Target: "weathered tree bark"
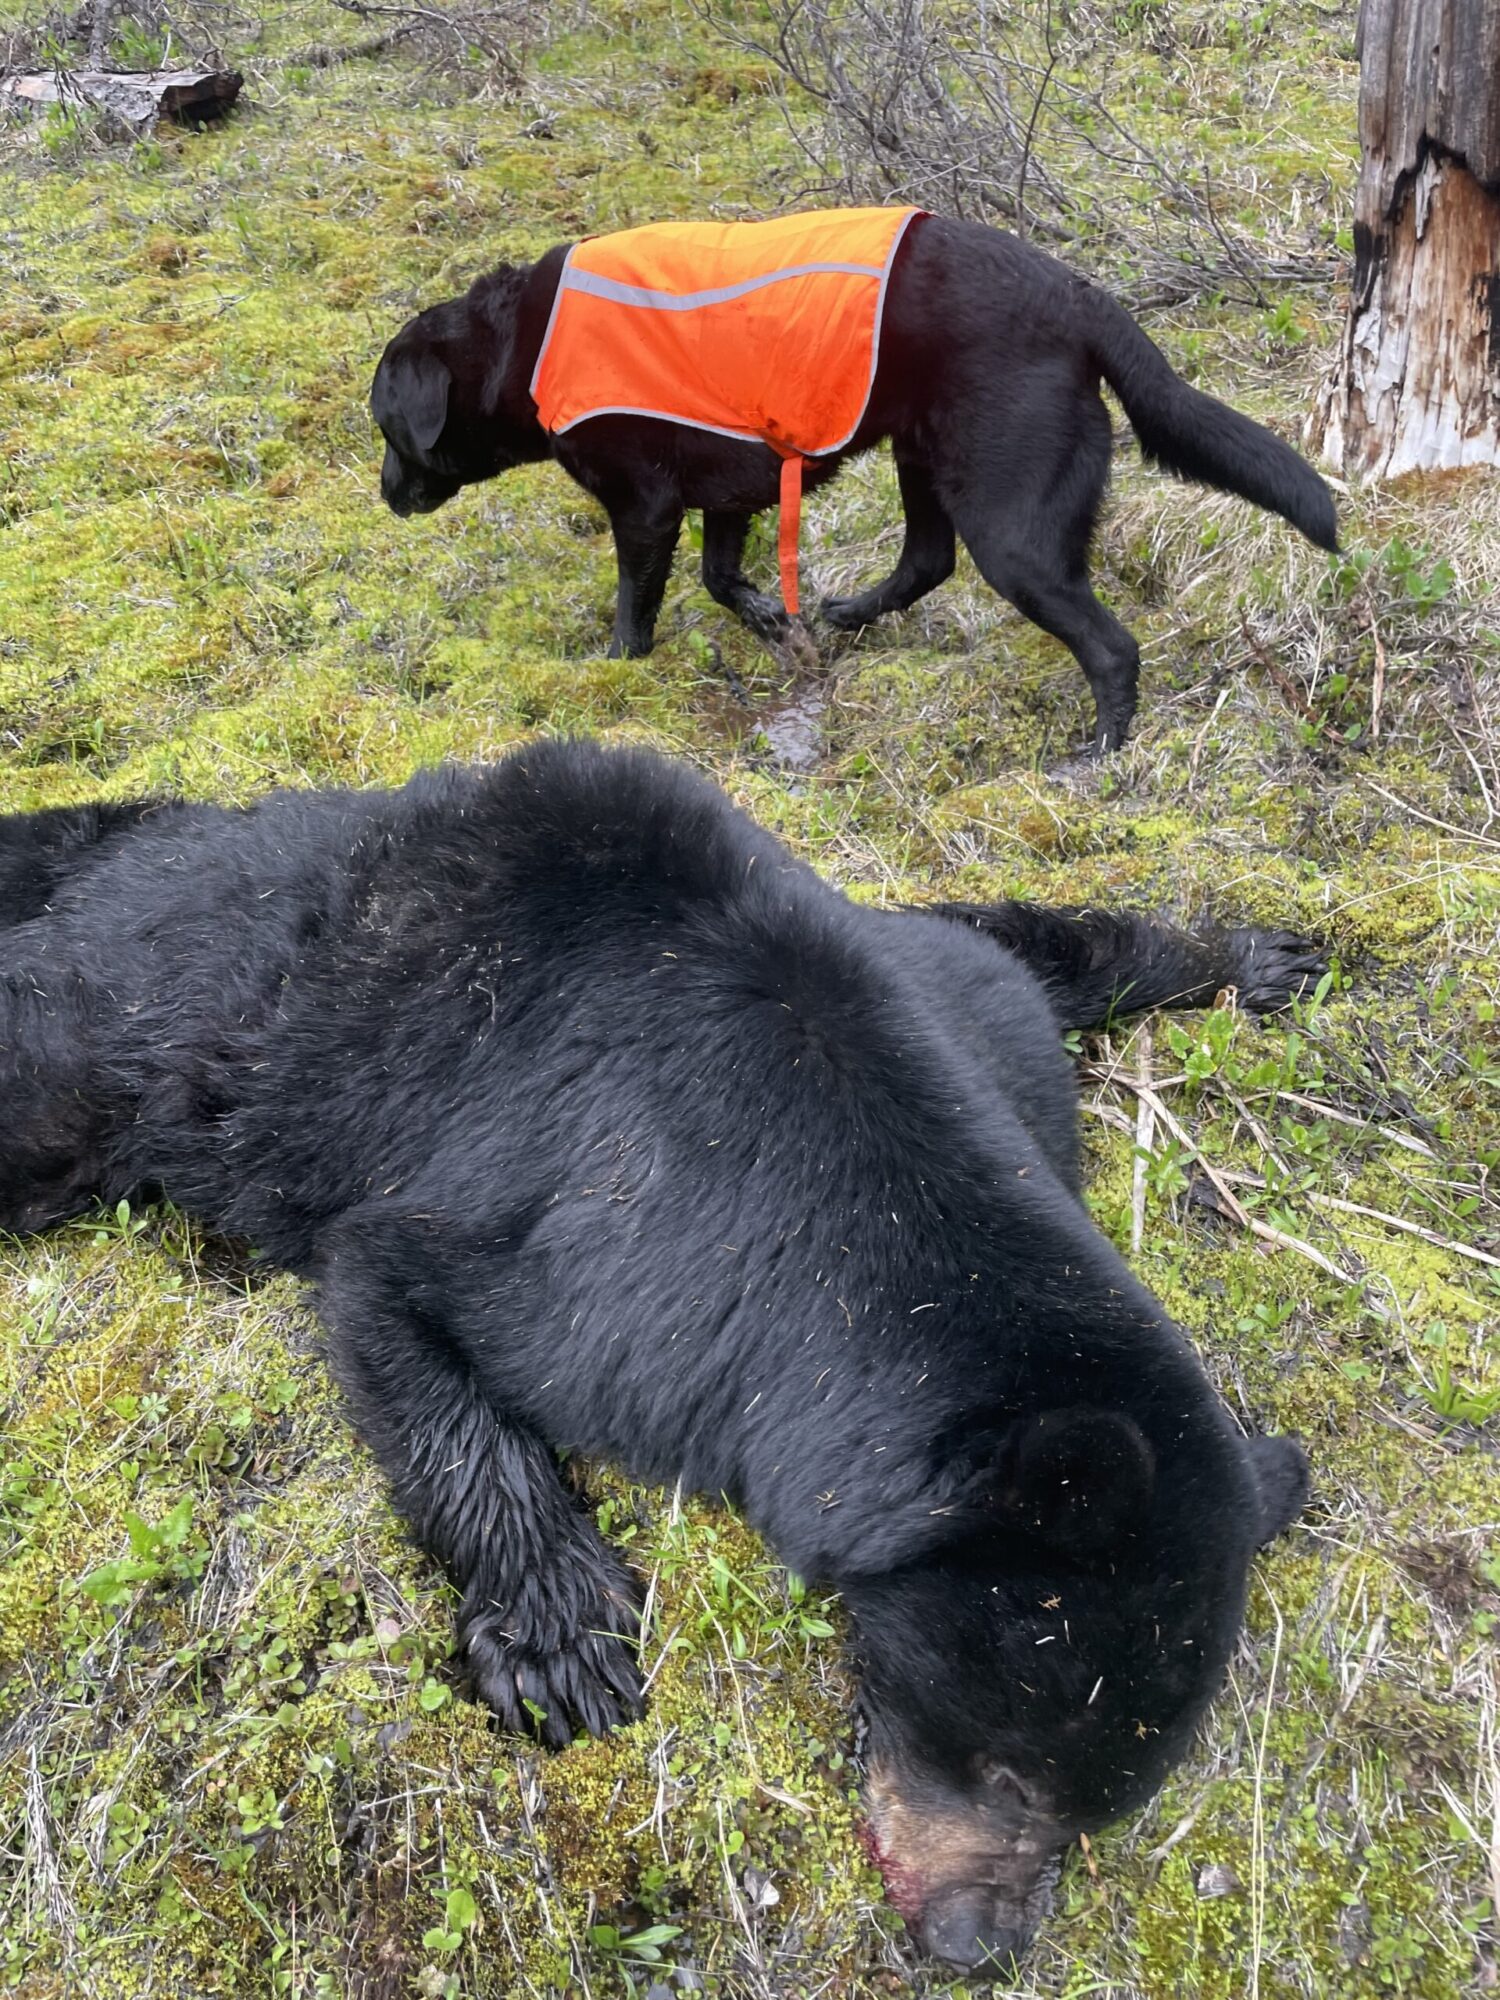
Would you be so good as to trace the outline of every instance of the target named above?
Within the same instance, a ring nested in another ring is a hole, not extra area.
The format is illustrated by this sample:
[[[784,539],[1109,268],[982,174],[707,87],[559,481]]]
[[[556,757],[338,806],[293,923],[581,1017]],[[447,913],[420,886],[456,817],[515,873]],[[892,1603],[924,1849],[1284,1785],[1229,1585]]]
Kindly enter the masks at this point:
[[[91,70],[100,71],[107,69],[109,51],[113,36],[115,14],[119,0],[92,0],[92,14],[88,54],[88,65]]]
[[[1411,472],[1500,464],[1500,0],[1363,0],[1359,26],[1361,171],[1355,202],[1355,264],[1350,311],[1337,364],[1324,386],[1310,429],[1327,462],[1354,479],[1384,479]]]
[[[92,106],[110,113],[127,133],[144,134],[163,116],[189,124],[208,122],[224,114],[236,99],[243,82],[241,73],[206,70],[131,72],[57,69],[49,72],[24,73],[0,72],[0,107],[10,104],[25,110],[45,109],[54,105]]]

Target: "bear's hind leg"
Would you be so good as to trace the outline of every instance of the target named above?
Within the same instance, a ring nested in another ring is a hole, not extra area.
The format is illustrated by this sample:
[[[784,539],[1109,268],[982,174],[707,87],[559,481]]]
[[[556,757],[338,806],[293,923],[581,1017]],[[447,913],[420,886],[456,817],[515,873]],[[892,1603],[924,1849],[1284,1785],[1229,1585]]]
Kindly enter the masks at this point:
[[[1019,959],[1042,983],[1062,1024],[1068,1028],[1095,1028],[1117,1015],[1163,1006],[1208,1007],[1223,988],[1236,988],[1241,1005],[1258,1012],[1282,1007],[1317,980],[1327,967],[1318,946],[1289,932],[1248,927],[1191,934],[1143,914],[1092,909],[1055,909],[1020,901],[989,906],[949,903],[923,906],[924,913],[962,922],[985,933]]]

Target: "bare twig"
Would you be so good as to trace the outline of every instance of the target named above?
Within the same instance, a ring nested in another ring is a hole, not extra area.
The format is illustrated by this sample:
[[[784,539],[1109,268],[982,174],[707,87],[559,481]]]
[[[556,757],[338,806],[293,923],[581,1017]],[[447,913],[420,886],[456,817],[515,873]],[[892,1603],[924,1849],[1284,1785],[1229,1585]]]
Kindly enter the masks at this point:
[[[522,58],[545,23],[545,11],[532,6],[531,0],[475,0],[473,5],[448,7],[412,4],[407,0],[333,0],[336,7],[362,20],[386,20],[456,60],[478,57],[511,88],[522,82]]]
[[[1112,74],[1120,41],[1114,16],[1088,7],[1013,9],[940,7],[923,0],[770,0],[759,21],[716,0],[697,0],[698,10],[724,38],[771,64],[789,86],[781,105],[788,128],[816,175],[815,190],[857,201],[909,201],[966,218],[1010,222],[1020,232],[1064,248],[1102,275],[1135,310],[1214,293],[1265,306],[1272,286],[1330,276],[1326,256],[1276,257],[1219,213],[1206,162],[1149,143],[1116,112]],[[1121,200],[1118,191],[1132,182],[1148,199]]]
[[[348,44],[314,44],[294,51],[279,61],[282,68],[330,68],[351,61],[375,57],[415,35],[420,23],[408,22],[376,35]]]
[[[1387,1124],[1376,1123],[1319,1100],[1281,1089],[1277,1094],[1279,1100],[1303,1108],[1346,1126],[1374,1131],[1393,1144],[1429,1159],[1436,1159],[1437,1155],[1431,1146]]]
[[[1085,1066],[1082,1073],[1102,1081],[1113,1081],[1138,1094],[1149,1094],[1156,1117],[1164,1124],[1209,1180],[1229,1216],[1254,1236],[1279,1248],[1293,1251],[1344,1284],[1355,1286],[1361,1282],[1357,1275],[1340,1267],[1311,1245],[1272,1226],[1246,1210],[1234,1194],[1223,1172],[1211,1164],[1187,1131],[1154,1090],[1122,1073]]]
[[[1150,1025],[1148,1021],[1141,1025],[1138,1040],[1138,1091],[1132,1181],[1131,1244],[1133,1254],[1139,1254],[1143,1243],[1147,1172],[1154,1134],[1155,1120],[1151,1088],[1153,1047]]]
[[[1500,840],[1472,829],[1466,829],[1430,814],[1404,800],[1366,776],[1363,781],[1371,790],[1406,814],[1453,837],[1480,845],[1488,849],[1500,851]]]
[[[1366,614],[1375,650],[1375,664],[1372,687],[1370,729],[1372,742],[1379,742],[1387,667],[1386,651],[1373,610],[1367,607]]]
[[[1302,1190],[1299,1197],[1316,1206],[1340,1213],[1368,1218],[1395,1230],[1414,1236],[1446,1252],[1495,1268],[1500,1269],[1500,1257],[1474,1246],[1458,1241],[1391,1213],[1314,1190]],[[1262,1188],[1266,1185],[1263,1177],[1246,1172],[1223,1170],[1226,1178],[1237,1185]]]
[[[1324,723],[1302,693],[1284,672],[1270,651],[1255,634],[1242,613],[1241,618],[1241,632],[1244,642],[1257,662],[1271,679],[1288,704],[1310,724],[1322,727],[1324,733],[1337,741],[1343,741],[1343,732]]]

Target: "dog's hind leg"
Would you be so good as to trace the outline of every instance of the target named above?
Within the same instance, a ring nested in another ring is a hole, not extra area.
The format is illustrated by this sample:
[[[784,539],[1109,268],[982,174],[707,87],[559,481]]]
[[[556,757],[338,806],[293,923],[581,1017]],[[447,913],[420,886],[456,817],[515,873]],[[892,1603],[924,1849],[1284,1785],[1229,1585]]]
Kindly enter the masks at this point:
[[[1020,901],[989,906],[949,903],[922,906],[925,913],[962,922],[985,933],[1017,957],[1042,983],[1065,1028],[1095,1028],[1116,1015],[1162,1006],[1209,1007],[1222,989],[1235,988],[1241,1004],[1257,1012],[1281,1007],[1323,975],[1326,960],[1316,945],[1289,932],[1246,927],[1192,934],[1141,914],[1088,909],[1053,909]]]
[[[1094,696],[1096,712],[1094,747],[1104,753],[1123,744],[1136,710],[1140,657],[1135,638],[1094,595],[1082,564],[1067,566],[1056,553],[1020,546],[1008,540],[1003,525],[986,520],[966,523],[960,520],[960,532],[986,581],[1032,622],[1064,643],[1081,665]]]
[[[1088,562],[1093,528],[1109,473],[1110,430],[1107,412],[1097,392],[1079,393],[1055,366],[1008,385],[1007,404],[953,416],[936,458],[940,490],[957,530],[986,581],[1026,617],[1070,648],[1086,675],[1096,704],[1095,746],[1100,752],[1117,748],[1125,739],[1136,708],[1140,650],[1131,634],[1097,599],[1089,583]]]
[[[704,509],[703,517],[702,577],[705,588],[714,600],[733,612],[756,636],[774,645],[786,640],[790,628],[785,609],[777,596],[757,590],[741,570],[743,552],[752,517],[746,513]]]
[[[824,620],[839,629],[855,630],[887,613],[906,609],[951,577],[957,557],[954,526],[938,498],[929,472],[921,462],[897,457],[897,469],[905,516],[905,541],[895,570],[882,582],[855,596],[824,600],[819,610]]]
[[[1012,590],[1004,592],[1026,617],[1069,647],[1083,669],[1095,700],[1094,750],[1103,753],[1119,748],[1127,737],[1137,706],[1140,657],[1137,641],[1093,593],[1085,575],[1073,577],[1014,577]]]
[[[537,1731],[550,1747],[565,1746],[579,1726],[596,1735],[640,1713],[640,1684],[631,1640],[637,1624],[636,1591],[628,1572],[562,1487],[555,1459],[539,1437],[493,1405],[444,1322],[445,1293],[429,1230],[416,1220],[368,1213],[346,1215],[323,1234],[318,1263],[321,1314],[329,1330],[333,1368],[352,1404],[356,1424],[392,1482],[398,1504],[424,1546],[445,1564],[463,1594],[456,1627],[476,1690],[508,1729]]]

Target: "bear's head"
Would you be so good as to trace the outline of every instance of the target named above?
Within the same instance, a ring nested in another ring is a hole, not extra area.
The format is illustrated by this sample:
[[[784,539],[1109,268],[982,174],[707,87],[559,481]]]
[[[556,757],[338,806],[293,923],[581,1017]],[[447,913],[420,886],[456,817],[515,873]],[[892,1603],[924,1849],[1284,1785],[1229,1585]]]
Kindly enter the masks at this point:
[[[1185,1747],[1221,1681],[1240,1626],[1253,1553],[1293,1522],[1307,1497],[1307,1466],[1300,1446],[1284,1437],[1241,1438],[1216,1397],[1151,1440],[1133,1417],[1101,1407],[1047,1410],[978,1428],[950,1462],[944,1503],[909,1521],[909,1556],[878,1573],[844,1577],[868,1723],[867,1840],[893,1899],[929,1953],[961,1966],[1003,1970],[1026,1949],[1048,1909],[1066,1846],[1146,1802]],[[901,1523],[885,1523],[886,1549],[901,1541]]]

